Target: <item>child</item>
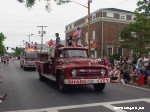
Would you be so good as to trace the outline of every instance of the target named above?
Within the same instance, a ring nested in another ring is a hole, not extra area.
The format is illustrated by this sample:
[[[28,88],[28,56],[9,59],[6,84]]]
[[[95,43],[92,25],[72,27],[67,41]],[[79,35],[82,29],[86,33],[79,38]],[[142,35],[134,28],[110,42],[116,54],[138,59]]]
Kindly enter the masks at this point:
[[[144,85],[144,70],[141,69],[140,72],[140,74],[137,78],[137,83],[140,87],[140,85]]]

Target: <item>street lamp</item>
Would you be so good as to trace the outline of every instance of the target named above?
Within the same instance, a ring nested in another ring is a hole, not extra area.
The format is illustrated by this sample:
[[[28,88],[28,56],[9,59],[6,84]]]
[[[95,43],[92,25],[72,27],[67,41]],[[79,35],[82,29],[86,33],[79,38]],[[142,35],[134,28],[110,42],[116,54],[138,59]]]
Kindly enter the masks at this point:
[[[88,9],[88,48],[89,58],[91,55],[91,51],[90,38],[90,4],[92,1],[93,0],[88,0],[88,6],[83,5],[75,1],[66,1],[69,2],[73,2],[82,6]]]
[[[31,34],[26,36],[29,36],[29,46],[30,44],[30,37],[35,34]]]

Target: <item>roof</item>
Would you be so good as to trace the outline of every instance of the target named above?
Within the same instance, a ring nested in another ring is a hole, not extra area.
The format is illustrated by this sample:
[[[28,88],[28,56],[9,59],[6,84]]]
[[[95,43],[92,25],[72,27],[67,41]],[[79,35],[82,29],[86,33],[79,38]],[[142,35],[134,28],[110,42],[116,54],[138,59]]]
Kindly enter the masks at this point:
[[[121,12],[131,13],[135,13],[134,12],[121,9],[113,8],[106,8],[102,9],[99,10],[108,10]]]
[[[94,13],[105,10],[113,11],[118,12],[130,13],[134,13],[134,12],[121,9],[113,8],[103,8],[101,9],[100,9],[91,13],[91,15]],[[72,22],[66,25],[67,26],[82,19],[86,17],[87,17],[87,15],[83,17],[74,21],[75,22]]]

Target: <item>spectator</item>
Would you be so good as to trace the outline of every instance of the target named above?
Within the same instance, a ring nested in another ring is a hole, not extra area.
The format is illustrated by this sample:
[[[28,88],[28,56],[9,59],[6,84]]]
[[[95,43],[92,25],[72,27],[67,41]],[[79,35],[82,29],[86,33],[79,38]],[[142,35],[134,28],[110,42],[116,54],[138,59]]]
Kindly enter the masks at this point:
[[[122,82],[120,83],[125,84],[123,77],[123,71],[119,71],[118,68],[116,66],[117,69],[115,70],[117,74],[116,73],[117,77],[112,77],[116,79],[112,79],[111,82],[115,83],[119,83]]]
[[[126,71],[128,70],[122,69],[121,71],[122,77],[124,82],[126,83],[130,81],[130,76],[128,72]]]
[[[145,55],[143,61],[144,66],[146,69],[148,65],[150,60],[149,61],[148,55]]]
[[[140,71],[143,65],[142,61],[144,60],[141,58],[139,58],[136,65],[137,73],[140,74]]]
[[[111,80],[113,80],[113,81],[118,79],[120,76],[120,72],[117,66],[118,65],[115,65],[113,70],[110,71]]]
[[[149,63],[147,67],[147,71],[146,69],[147,73],[147,80],[146,78],[147,82],[147,85],[150,86],[150,60]]]
[[[4,58],[3,56],[3,59],[4,67],[7,61],[6,55]]]
[[[144,85],[144,81],[145,73],[144,75],[145,71],[144,69],[146,68],[144,68],[140,70],[140,74],[137,78],[136,81],[137,79],[137,84],[140,85]]]
[[[137,76],[136,67],[134,66],[133,65],[130,73],[130,83],[132,84],[134,81],[134,77],[137,78]]]
[[[134,60],[132,56],[130,55],[129,55],[127,63],[128,64],[128,68],[131,68],[133,64],[133,60]]]
[[[128,61],[127,60],[128,64],[132,65],[133,59],[134,58],[130,55],[129,54]]]
[[[60,40],[59,33],[55,33],[56,39],[56,45],[60,44]]]

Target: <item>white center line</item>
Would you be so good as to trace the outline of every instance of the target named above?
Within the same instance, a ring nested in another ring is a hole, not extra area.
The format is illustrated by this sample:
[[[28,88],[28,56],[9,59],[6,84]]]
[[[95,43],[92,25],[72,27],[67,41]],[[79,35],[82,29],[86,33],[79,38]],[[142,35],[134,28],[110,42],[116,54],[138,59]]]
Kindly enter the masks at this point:
[[[105,107],[110,109],[110,110],[117,111],[117,110],[114,110],[112,103],[113,104],[128,103],[137,102],[144,101],[150,103],[150,98],[144,98],[140,99],[136,99],[126,100],[118,101],[104,102],[98,103],[84,104],[74,105],[66,106],[52,107],[48,108],[38,109],[25,110],[11,111],[8,112],[59,112],[59,110],[69,109],[80,108],[90,107],[99,106],[105,106]],[[127,112],[124,110],[118,110],[118,111],[119,112]]]

